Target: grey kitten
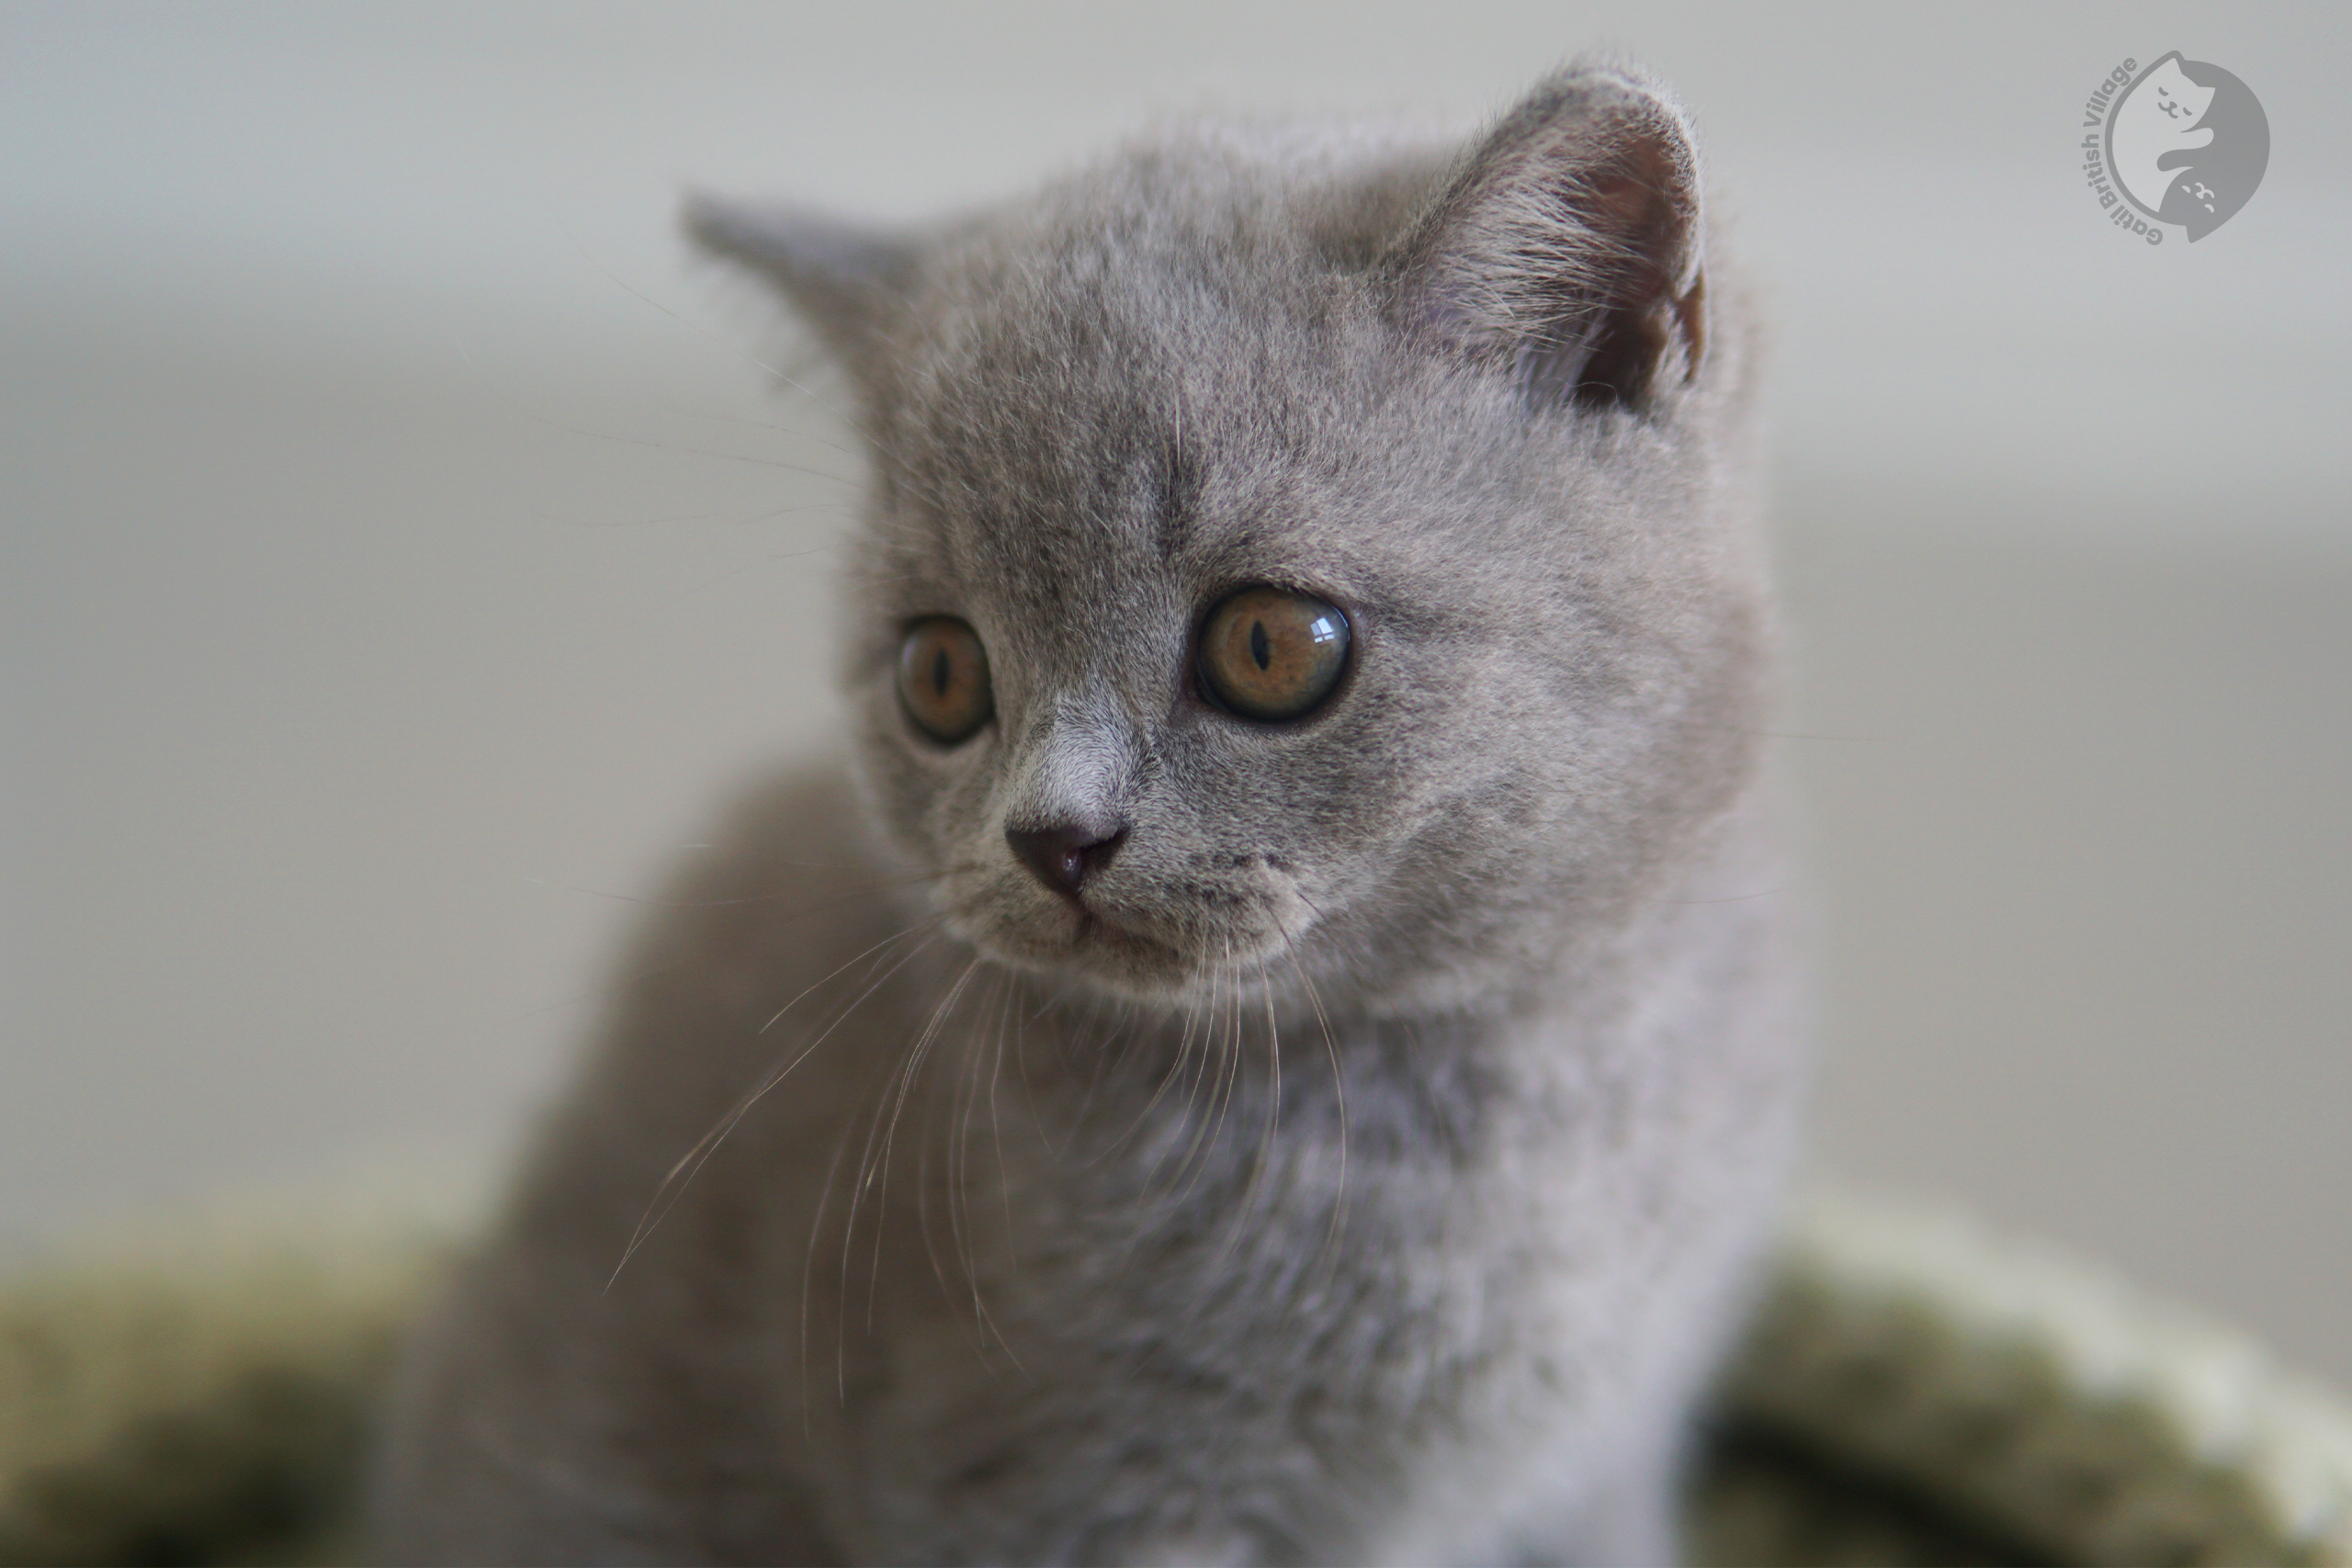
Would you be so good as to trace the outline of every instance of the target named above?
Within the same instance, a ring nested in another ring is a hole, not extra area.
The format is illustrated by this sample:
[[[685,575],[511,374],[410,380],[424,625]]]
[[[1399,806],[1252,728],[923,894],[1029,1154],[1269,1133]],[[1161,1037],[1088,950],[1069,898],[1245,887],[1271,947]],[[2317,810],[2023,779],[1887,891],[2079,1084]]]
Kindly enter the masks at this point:
[[[1466,149],[1389,130],[1204,124],[1162,133],[1017,203],[922,231],[883,233],[789,211],[696,205],[693,232],[779,286],[849,374],[874,464],[847,614],[851,756],[754,794],[639,945],[600,1051],[550,1128],[501,1233],[413,1354],[378,1479],[379,1545],[398,1561],[1663,1562],[1690,1408],[1733,1322],[1789,1156],[1799,1058],[1759,761],[1767,633],[1750,434],[1751,328],[1706,236],[1695,144],[1674,100],[1630,69],[1589,65],[1553,77]]]

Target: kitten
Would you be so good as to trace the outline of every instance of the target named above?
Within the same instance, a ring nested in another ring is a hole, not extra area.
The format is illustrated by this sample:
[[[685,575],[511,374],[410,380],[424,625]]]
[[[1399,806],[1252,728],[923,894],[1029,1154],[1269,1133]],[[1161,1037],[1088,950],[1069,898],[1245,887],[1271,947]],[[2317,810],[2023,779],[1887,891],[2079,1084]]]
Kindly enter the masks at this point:
[[[550,1127],[503,1227],[412,1356],[378,1482],[381,1548],[397,1560],[1126,1562],[1664,1561],[1688,1411],[1734,1319],[1788,1158],[1799,1067],[1759,753],[1767,658],[1750,422],[1751,327],[1708,242],[1690,127],[1669,96],[1630,69],[1589,65],[1555,76],[1466,147],[1386,131],[1202,125],[1165,132],[1020,202],[922,231],[865,230],[795,211],[696,204],[694,234],[778,286],[848,373],[874,468],[848,598],[849,756],[756,792],[639,944],[601,1049]]]

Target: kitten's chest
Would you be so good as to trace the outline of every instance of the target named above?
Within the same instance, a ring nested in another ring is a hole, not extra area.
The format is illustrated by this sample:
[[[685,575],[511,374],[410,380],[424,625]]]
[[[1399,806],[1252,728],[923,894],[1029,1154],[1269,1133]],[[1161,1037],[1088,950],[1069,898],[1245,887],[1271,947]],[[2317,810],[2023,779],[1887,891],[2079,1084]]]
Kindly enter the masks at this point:
[[[1605,1217],[1627,1173],[1627,1100],[1640,1091],[1600,1064],[1611,1053],[1555,1025],[1540,1055],[1501,1029],[1485,1037],[1306,1039],[1274,1044],[1238,1030],[1230,1055],[1177,1063],[1135,1088],[1040,1105],[1038,1137],[1012,1182],[1001,1260],[1008,1288],[1034,1303],[1039,1323],[1155,1353],[1255,1394],[1375,1403],[1398,1416],[1568,1337],[1633,1259]],[[1071,1118],[1054,1140],[1056,1111]]]
[[[1658,1007],[1583,1020],[1554,1013],[1503,1026],[1257,1033],[1246,1021],[1152,1041],[1104,1028],[1007,1037],[980,1058],[943,1047],[936,1109],[910,1100],[899,1125],[932,1132],[900,1145],[882,1269],[859,1247],[849,1303],[879,1300],[877,1318],[852,1332],[844,1447],[900,1498],[929,1497],[1054,1453],[1053,1485],[1078,1497],[1111,1494],[1136,1464],[1163,1477],[1154,1495],[1214,1496],[1362,1556],[1385,1551],[1366,1530],[1421,1542],[1430,1521],[1543,1517],[1609,1461],[1609,1434],[1639,1434],[1699,1347],[1738,1254],[1723,1242],[1747,1222],[1717,1204],[1726,1156],[1702,1148],[1723,1129],[1690,1101],[1696,1077]],[[858,1393],[859,1345],[880,1360],[867,1394]]]

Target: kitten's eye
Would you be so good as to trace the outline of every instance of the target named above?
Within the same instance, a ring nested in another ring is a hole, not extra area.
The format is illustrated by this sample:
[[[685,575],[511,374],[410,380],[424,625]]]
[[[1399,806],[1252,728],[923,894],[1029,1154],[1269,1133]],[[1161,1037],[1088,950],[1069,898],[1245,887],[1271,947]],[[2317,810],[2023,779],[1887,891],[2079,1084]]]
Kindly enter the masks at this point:
[[[1347,618],[1336,606],[1315,597],[1256,586],[1233,594],[1212,611],[1202,634],[1197,667],[1204,684],[1216,702],[1238,716],[1264,722],[1303,717],[1329,696],[1345,667],[1351,640]]]
[[[898,684],[902,704],[913,723],[931,738],[950,745],[970,738],[985,723],[992,710],[991,688],[985,649],[977,634],[961,619],[942,616],[922,620],[910,629],[899,656]]]

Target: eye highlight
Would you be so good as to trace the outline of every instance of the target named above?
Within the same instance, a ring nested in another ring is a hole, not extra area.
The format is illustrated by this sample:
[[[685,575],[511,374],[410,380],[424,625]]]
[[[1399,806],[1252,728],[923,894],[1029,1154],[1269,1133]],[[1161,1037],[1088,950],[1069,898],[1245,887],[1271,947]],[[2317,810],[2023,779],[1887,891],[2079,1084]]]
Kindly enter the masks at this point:
[[[973,629],[962,619],[939,615],[920,621],[909,628],[898,660],[898,688],[902,705],[914,725],[927,736],[946,745],[967,739],[982,727],[992,712],[992,693],[985,648]]]
[[[1196,665],[1204,688],[1216,702],[1238,716],[1267,722],[1302,718],[1327,700],[1344,671],[1352,636],[1344,613],[1319,598],[1261,586],[1240,590],[1212,610],[1201,636]]]

